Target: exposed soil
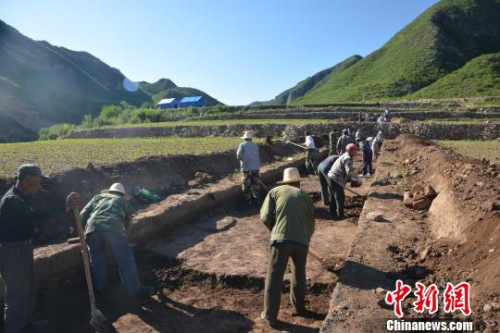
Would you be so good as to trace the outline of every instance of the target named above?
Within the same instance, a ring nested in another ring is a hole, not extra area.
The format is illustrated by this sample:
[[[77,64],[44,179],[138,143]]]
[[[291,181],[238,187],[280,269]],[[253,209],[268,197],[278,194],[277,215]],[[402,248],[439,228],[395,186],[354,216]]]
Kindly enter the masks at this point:
[[[98,307],[112,322],[118,332],[224,332],[275,331],[263,325],[259,317],[262,310],[264,281],[267,264],[269,233],[259,220],[259,208],[240,206],[209,213],[198,221],[177,229],[135,253],[143,283],[153,286],[155,291],[152,297],[141,300],[126,299],[115,273],[112,294],[106,297],[98,296]],[[298,332],[317,332],[328,310],[328,304],[347,250],[357,226],[357,217],[365,197],[353,198],[347,194],[346,211],[349,218],[340,222],[331,219],[319,199],[319,183],[316,176],[311,176],[302,185],[316,200],[316,230],[310,248],[316,257],[309,255],[307,268],[308,286],[306,306],[315,313],[314,318],[292,317],[288,289],[288,272],[285,277],[279,321],[283,322],[277,331]],[[44,332],[90,332],[89,324],[90,314],[83,271],[41,290],[37,306],[37,316],[50,319],[52,325]],[[365,193],[369,190],[369,181],[356,190]]]
[[[72,191],[79,192],[82,196],[81,200],[83,204],[87,202],[95,195],[108,188],[112,183],[119,182],[123,183],[128,192],[132,193],[135,186],[144,187],[157,194],[163,199],[173,194],[185,193],[189,190],[207,186],[231,174],[239,171],[239,163],[233,150],[223,153],[198,156],[185,155],[164,157],[158,156],[144,158],[128,163],[120,163],[113,165],[95,166],[90,164],[86,169],[75,169],[53,176],[43,191],[34,198],[33,202],[35,206],[46,208],[58,204]],[[69,236],[70,226],[75,226],[71,214],[67,216],[60,215],[54,220],[36,222],[36,229],[35,244],[40,245],[57,243],[65,240],[70,236],[76,236],[75,231]],[[260,144],[260,155],[262,165],[268,164],[282,160],[297,153],[301,149],[275,141],[273,144]],[[0,193],[1,197],[16,181],[12,179],[0,179]],[[134,209],[143,209],[148,205],[133,198],[131,202]]]
[[[447,282],[456,283],[465,281],[471,284],[471,294],[472,316],[477,330],[487,329],[492,332],[499,329],[500,321],[500,308],[496,308],[500,300],[500,188],[499,167],[485,160],[478,160],[459,155],[450,150],[433,144],[426,140],[408,136],[400,136],[400,146],[396,154],[399,159],[406,162],[404,166],[411,170],[421,170],[412,174],[411,183],[431,184],[439,194],[427,213],[416,214],[415,220],[424,220],[428,227],[428,236],[417,245],[404,244],[398,254],[407,262],[420,265],[430,273],[426,275],[423,284],[435,283],[443,289]],[[436,316],[452,317],[443,313],[437,313]]]

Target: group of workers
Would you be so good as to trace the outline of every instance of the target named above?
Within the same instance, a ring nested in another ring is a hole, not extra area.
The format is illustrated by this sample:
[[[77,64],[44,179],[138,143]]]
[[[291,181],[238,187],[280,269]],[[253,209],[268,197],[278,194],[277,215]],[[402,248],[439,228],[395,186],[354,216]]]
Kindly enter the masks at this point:
[[[9,333],[29,332],[42,329],[50,323],[46,320],[35,320],[33,316],[36,297],[36,288],[34,271],[33,238],[35,221],[44,220],[62,214],[66,214],[76,209],[81,201],[79,193],[71,192],[64,203],[48,209],[36,209],[33,204],[33,197],[40,192],[45,182],[49,180],[36,165],[26,164],[19,167],[15,185],[5,193],[0,202],[0,274],[4,282],[4,332]],[[105,248],[109,248],[114,256],[127,296],[134,298],[149,295],[149,289],[140,283],[133,253],[126,235],[126,231],[131,218],[131,207],[127,201],[129,197],[121,183],[115,183],[110,188],[95,196],[79,214],[85,226],[85,237],[90,256],[90,261],[93,284],[98,293],[105,294],[109,292]]]
[[[28,332],[47,321],[34,321],[33,316],[36,294],[32,238],[34,234],[34,222],[75,210],[80,203],[80,195],[74,191],[69,194],[64,204],[45,210],[36,209],[31,201],[48,179],[37,165],[27,164],[19,167],[15,185],[5,193],[0,202],[0,273],[4,283],[4,299],[5,303],[4,320],[6,333]],[[292,259],[292,276],[290,296],[294,316],[309,316],[314,315],[305,308],[306,275],[305,270],[309,243],[315,228],[313,202],[307,193],[300,188],[301,177],[297,168],[286,168],[278,186],[269,190],[260,210],[261,222],[271,231],[269,260],[265,285],[264,308],[260,318],[267,324],[274,327],[277,323],[283,278],[289,257]],[[110,249],[116,262],[127,297],[148,296],[151,288],[143,286],[139,279],[134,255],[127,238],[127,231],[131,218],[132,212],[124,186],[116,182],[110,188],[95,196],[78,214],[85,226],[85,239],[89,252],[93,284],[97,292],[104,295],[109,293],[105,248]],[[329,212],[334,220],[344,219],[345,186],[349,181],[353,187],[361,185],[360,176],[371,173],[371,155],[375,161],[383,139],[381,132],[373,139],[363,137],[359,130],[352,140],[348,130],[344,130],[336,145],[336,154],[331,154],[316,167],[315,155],[316,147],[310,132],[305,132],[306,170],[319,174],[322,198],[325,205],[329,205]],[[260,203],[260,187],[262,183],[259,174],[260,165],[259,148],[253,141],[253,132],[245,131],[237,153],[243,175],[242,190],[246,200]],[[359,151],[363,152],[363,173],[359,176],[353,166],[353,160]],[[336,135],[330,132],[330,139]],[[333,146],[330,142],[330,154]]]
[[[387,107],[384,112],[378,116],[367,113],[369,112],[364,113],[360,111],[358,114],[358,121],[361,122],[375,121],[379,123],[388,122],[392,121],[391,120],[391,113],[390,111]]]
[[[290,286],[290,300],[292,307],[292,316],[313,317],[315,314],[305,308],[306,272],[306,262],[309,244],[315,227],[313,202],[307,193],[299,187],[302,179],[297,168],[286,168],[284,172],[282,181],[278,182],[276,187],[269,191],[260,209],[260,219],[271,233],[268,265],[265,283],[264,306],[261,318],[266,325],[276,328],[279,323],[277,319],[280,305],[283,278],[289,259],[291,258],[292,278]],[[330,132],[330,155],[316,167],[316,147],[313,136],[307,130],[304,134],[305,140],[302,145],[305,150],[305,168],[307,173],[313,173],[319,176],[323,203],[329,206],[329,212],[334,220],[344,220],[345,187],[349,181],[352,188],[361,185],[361,177],[372,174],[372,159],[376,160],[384,137],[381,131],[373,138],[365,138],[358,129],[354,139],[350,136],[349,130],[345,129],[335,145],[335,132]],[[238,147],[237,157],[240,161],[243,174],[242,190],[248,200],[251,186],[255,187],[252,191],[259,191],[259,172],[260,164],[258,146],[252,142],[253,134],[248,130],[243,136],[244,142]],[[357,173],[353,166],[353,161],[359,151],[363,151],[363,165],[361,175]]]

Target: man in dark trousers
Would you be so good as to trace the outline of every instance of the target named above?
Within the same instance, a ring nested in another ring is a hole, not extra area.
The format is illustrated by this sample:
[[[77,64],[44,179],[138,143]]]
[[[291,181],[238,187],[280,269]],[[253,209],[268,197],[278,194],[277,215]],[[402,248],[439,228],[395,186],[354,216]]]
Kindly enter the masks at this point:
[[[245,131],[243,137],[241,137],[244,141],[239,146],[237,150],[237,158],[240,162],[241,170],[243,174],[242,189],[245,199],[250,206],[255,202],[260,202],[260,187],[259,183],[260,177],[259,171],[260,167],[260,163],[259,146],[252,141],[253,137],[253,131]]]
[[[329,156],[319,164],[318,169],[319,179],[321,187],[321,194],[323,203],[325,206],[329,205],[330,209],[330,214],[332,210],[332,201],[334,201],[333,195],[330,192],[328,182],[328,173],[336,160],[339,158],[339,155],[333,155]]]
[[[328,174],[328,182],[330,186],[332,197],[330,208],[330,213],[334,219],[340,220],[345,218],[344,213],[345,195],[344,188],[349,180],[351,182],[351,186],[357,186],[361,185],[361,181],[357,178],[358,176],[353,167],[353,160],[360,149],[353,143],[349,143],[346,148],[346,152],[337,159],[331,168]]]
[[[372,150],[370,146],[366,141],[367,140],[363,140],[359,143],[363,156],[363,161],[361,177],[366,175],[371,176],[373,173],[372,162],[373,154]]]
[[[260,213],[261,221],[271,231],[270,244],[270,253],[265,288],[264,310],[261,315],[262,320],[271,327],[276,327],[280,304],[283,279],[289,258],[292,258],[292,279],[290,287],[290,299],[293,309],[292,315],[299,316],[310,316],[310,312],[305,309],[306,277],[306,262],[309,243],[315,227],[313,202],[307,193],[300,188],[300,175],[297,168],[286,168],[284,172],[283,181],[278,182],[279,186],[272,189],[268,194],[262,206]]]
[[[36,290],[34,274],[34,264],[32,239],[34,235],[34,221],[43,220],[69,211],[78,205],[79,194],[74,192],[68,196],[65,204],[46,210],[39,210],[34,208],[31,203],[32,197],[42,189],[43,182],[47,177],[43,175],[39,167],[31,164],[21,165],[18,171],[18,175],[16,185],[6,192],[0,202],[0,273],[4,281],[4,288],[5,308],[4,312],[5,332],[10,333],[22,332],[41,326],[41,322],[34,322],[32,317],[36,296]]]

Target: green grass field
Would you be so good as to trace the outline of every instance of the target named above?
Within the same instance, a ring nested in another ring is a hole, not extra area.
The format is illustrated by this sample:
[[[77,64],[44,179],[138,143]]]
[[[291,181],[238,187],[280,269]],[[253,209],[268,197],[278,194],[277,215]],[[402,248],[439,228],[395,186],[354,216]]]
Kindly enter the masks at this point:
[[[24,163],[35,163],[41,167],[44,173],[50,174],[57,173],[78,167],[85,168],[90,161],[96,166],[104,164],[132,161],[142,157],[192,154],[197,155],[215,153],[230,150],[236,150],[242,140],[237,137],[215,137],[193,138],[165,137],[167,138],[135,138],[113,139],[70,139],[51,141],[41,141],[22,143],[12,143],[0,144],[0,178],[15,176],[18,167]],[[262,142],[262,139],[256,139],[255,142]]]
[[[456,152],[463,155],[468,156],[479,159],[485,158],[495,163],[500,163],[500,142],[496,140],[489,141],[469,140],[437,140],[436,142],[441,145],[452,149]]]
[[[331,122],[331,120],[323,119],[226,119],[224,120],[210,120],[188,121],[165,122],[153,123],[131,124],[127,124],[115,126],[107,126],[101,128],[139,127],[163,127],[186,126],[210,126],[233,125],[240,125],[271,124],[301,125],[304,124],[322,124]]]
[[[484,124],[486,120],[487,119],[483,119],[461,118],[455,118],[437,119],[430,118],[432,119],[427,119],[419,122],[422,123],[426,124],[437,123],[458,124]],[[495,124],[500,123],[500,119],[498,118],[490,118],[489,121],[490,124]]]

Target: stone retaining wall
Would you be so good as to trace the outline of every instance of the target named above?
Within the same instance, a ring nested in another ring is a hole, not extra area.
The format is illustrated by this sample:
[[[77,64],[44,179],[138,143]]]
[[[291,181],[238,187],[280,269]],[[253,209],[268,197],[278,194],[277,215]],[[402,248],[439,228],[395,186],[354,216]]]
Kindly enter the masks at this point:
[[[243,124],[233,125],[205,126],[146,127],[128,128],[110,128],[91,130],[84,130],[73,132],[69,137],[74,138],[111,138],[134,137],[165,137],[169,136],[192,137],[215,136],[239,136],[246,130],[253,130],[257,137],[264,137],[268,136],[279,137],[285,136],[292,138],[301,137],[304,131],[308,130],[317,135],[328,134],[333,128],[338,132],[347,127],[353,130],[360,128],[365,135],[371,136],[382,130],[386,137],[394,138],[400,134],[416,134],[432,139],[448,139],[452,140],[467,139],[494,140],[500,137],[500,124],[438,124],[398,123],[346,122],[343,123],[296,125],[273,124],[257,125],[247,125]]]

